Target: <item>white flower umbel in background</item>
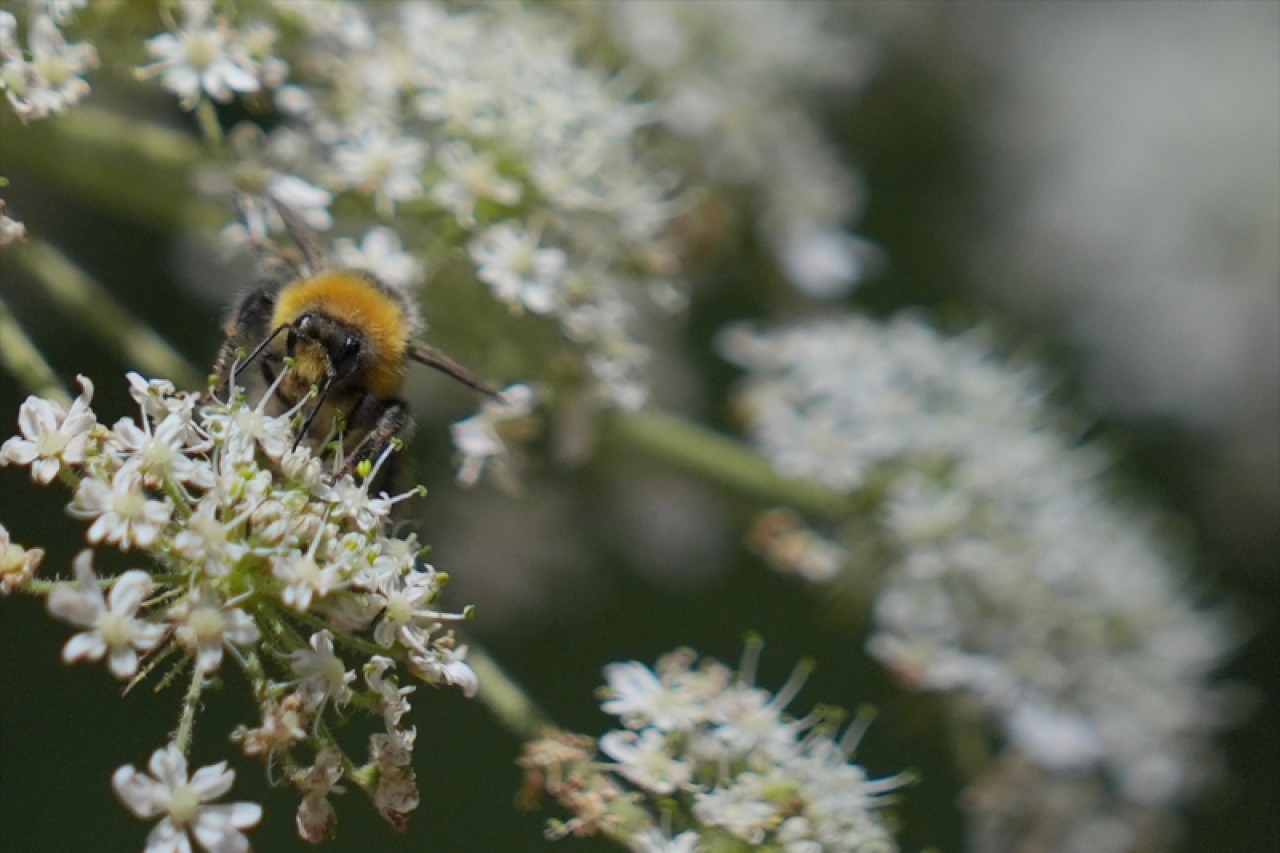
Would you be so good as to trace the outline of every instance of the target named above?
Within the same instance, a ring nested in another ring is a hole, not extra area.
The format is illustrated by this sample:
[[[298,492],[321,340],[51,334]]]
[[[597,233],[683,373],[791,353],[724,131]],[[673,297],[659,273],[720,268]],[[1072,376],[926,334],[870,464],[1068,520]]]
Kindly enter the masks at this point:
[[[831,4],[801,0],[648,0],[644,2],[583,0],[572,8],[595,20],[628,61],[623,73],[640,78],[661,122],[697,160],[690,169],[724,192],[749,191],[748,214],[788,280],[799,290],[821,299],[845,294],[863,277],[870,247],[846,230],[861,203],[858,177],[840,162],[805,102],[816,94],[848,93],[864,80],[871,58],[868,47],[852,39],[847,27],[834,25]]]
[[[596,757],[591,739],[561,732],[529,743],[520,762],[530,774],[531,787],[544,787],[574,815],[565,823],[551,822],[549,836],[604,833],[636,851],[774,849],[778,850],[883,853],[897,849],[882,812],[906,781],[902,775],[875,780],[850,759],[865,726],[856,720],[837,737],[839,713],[833,709],[817,710],[797,720],[784,712],[804,681],[802,669],[775,695],[753,685],[755,669],[762,643],[751,641],[739,672],[682,648],[663,657],[652,670],[635,661],[608,665],[602,710],[619,718],[620,726],[597,741],[604,758]]]
[[[638,312],[650,307],[672,308],[682,290],[667,229],[676,211],[672,199],[676,180],[643,162],[640,135],[655,118],[650,109],[632,101],[620,83],[581,66],[570,38],[576,24],[560,10],[515,4],[475,4],[459,10],[430,3],[343,4],[281,1],[261,9],[285,37],[275,45],[291,76],[271,92],[279,119],[224,180],[253,195],[283,178],[332,193],[347,211],[369,211],[380,219],[397,216],[397,233],[374,229],[368,218],[342,227],[369,235],[359,247],[347,243],[338,253],[395,281],[428,286],[428,294],[479,286],[529,324],[551,325],[569,359],[538,358],[549,393],[584,394],[600,404],[636,408],[647,398],[649,349],[638,337]],[[164,58],[142,72],[157,75],[186,102],[259,83],[264,59],[239,48],[247,22],[216,17],[207,4],[196,4],[173,32],[155,37],[152,49]],[[178,48],[191,43],[217,48],[225,72],[212,89],[199,89],[198,64]],[[413,268],[399,257],[424,259],[429,269]],[[234,7],[218,5],[219,14],[234,16]],[[181,35],[188,30],[202,34],[202,42]],[[227,138],[241,138],[240,128],[231,128]]]
[[[1061,427],[1045,404],[1039,375],[998,358],[978,333],[947,339],[919,321],[901,319],[885,325],[850,317],[767,332],[736,326],[720,338],[728,359],[749,370],[741,396],[754,442],[782,473],[820,482],[835,490],[877,496],[878,512],[844,543],[851,554],[885,554],[883,568],[851,561],[833,578],[836,584],[872,583],[866,572],[880,571],[869,650],[911,686],[933,690],[964,691],[976,697],[995,723],[1010,754],[1022,756],[1045,773],[1096,780],[1119,804],[1114,814],[1137,815],[1129,829],[1136,834],[1170,820],[1215,769],[1212,732],[1224,723],[1223,698],[1208,680],[1232,644],[1221,615],[1198,608],[1184,582],[1184,568],[1154,517],[1112,497],[1105,488],[1106,454]],[[770,549],[795,544],[795,530],[785,530],[762,548],[777,564],[788,564]],[[817,580],[831,573],[817,572],[799,570]]]
[[[30,14],[25,47],[18,38],[20,23],[14,13],[0,9],[0,90],[23,123],[61,113],[87,96],[91,90],[83,75],[99,65],[96,48],[87,42],[68,43],[61,28],[71,19],[71,3],[64,9],[42,11],[43,4],[32,3],[27,10]]]
[[[174,742],[152,756],[150,777],[125,766],[115,775],[115,787],[124,803],[140,817],[161,817],[146,850],[189,849],[189,836],[208,851],[247,849],[239,831],[258,822],[257,805],[207,805],[227,791],[234,776],[220,764],[186,776],[186,758],[204,689],[228,662],[244,671],[261,719],[232,733],[243,749],[298,786],[303,800],[297,823],[304,839],[319,840],[333,829],[333,815],[321,805],[343,777],[364,790],[385,819],[400,828],[419,800],[410,761],[415,728],[405,727],[410,687],[399,686],[402,672],[429,683],[458,685],[471,696],[477,680],[446,624],[461,618],[437,608],[442,576],[420,560],[417,540],[387,535],[390,508],[406,496],[368,495],[368,484],[388,455],[358,471],[360,480],[326,470],[339,465],[294,445],[294,414],[273,418],[238,394],[230,400],[201,399],[131,373],[129,383],[139,417],[120,419],[111,429],[99,423],[91,406],[93,386],[81,377],[82,394],[69,407],[32,397],[20,409],[21,436],[8,439],[0,450],[0,464],[27,466],[37,484],[60,480],[74,490],[71,515],[92,522],[86,537],[93,545],[110,545],[154,564],[105,578],[94,573],[92,549],[76,557],[73,582],[33,579],[41,554],[15,546],[0,527],[0,590],[46,594],[49,612],[79,629],[62,650],[67,662],[105,660],[113,676],[131,682],[150,676],[189,679]],[[371,717],[378,728],[364,764],[338,741],[335,722],[358,713]]]
[[[184,109],[193,109],[205,96],[221,103],[229,101],[233,95],[256,92],[264,85],[264,76],[274,83],[284,78],[279,59],[270,56],[269,50],[274,38],[269,28],[257,22],[248,30],[252,38],[246,39],[221,16],[215,16],[213,0],[182,0],[178,20],[170,20],[170,31],[147,40],[146,47],[154,62],[137,70],[141,78],[160,76],[163,87],[178,96]],[[264,66],[260,57],[272,60]]]

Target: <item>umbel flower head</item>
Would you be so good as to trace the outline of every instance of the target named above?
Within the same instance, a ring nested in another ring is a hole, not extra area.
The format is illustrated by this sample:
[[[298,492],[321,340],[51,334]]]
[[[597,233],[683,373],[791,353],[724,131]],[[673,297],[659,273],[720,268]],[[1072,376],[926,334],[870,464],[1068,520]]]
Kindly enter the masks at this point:
[[[918,320],[902,318],[886,325],[853,317],[772,330],[733,327],[720,338],[726,356],[749,371],[742,396],[754,442],[780,472],[820,481],[834,490],[872,495],[879,503],[874,521],[849,527],[842,542],[830,542],[775,512],[756,528],[769,561],[818,581],[857,583],[852,556],[880,551],[886,565],[875,597],[869,650],[912,688],[965,692],[979,702],[1007,745],[1002,766],[1030,765],[1025,779],[1101,792],[1091,797],[1022,793],[1018,802],[1040,805],[1074,802],[1145,833],[1144,825],[1171,819],[1211,775],[1217,762],[1211,736],[1229,717],[1226,695],[1210,678],[1233,644],[1224,614],[1197,605],[1157,517],[1111,495],[1105,487],[1106,453],[1064,430],[1048,405],[1040,376],[997,357],[979,334],[946,338]],[[1037,823],[1029,814],[1014,822],[1004,815],[1001,830]],[[1043,849],[1043,837],[1028,829],[1027,849]],[[974,795],[973,803],[993,803],[997,797]],[[1018,788],[984,781],[985,790]],[[1074,815],[1080,825],[1096,815]]]
[[[635,661],[610,664],[605,670],[602,710],[619,718],[620,726],[597,740],[562,732],[528,743],[520,763],[529,771],[531,791],[544,787],[574,814],[570,821],[551,824],[549,835],[605,833],[640,851],[782,850],[884,852],[897,849],[883,816],[883,809],[907,780],[902,775],[876,780],[849,758],[864,728],[857,720],[837,737],[839,713],[831,709],[817,710],[798,720],[784,713],[805,679],[801,668],[776,695],[753,685],[755,665],[762,643],[751,641],[739,672],[683,648],[662,657],[653,669]]]
[[[334,813],[326,798],[344,777],[366,791],[382,816],[399,828],[419,801],[411,761],[415,729],[404,725],[413,686],[400,686],[402,674],[474,693],[478,683],[447,623],[462,617],[436,609],[444,576],[420,560],[415,538],[387,536],[387,519],[395,503],[416,493],[370,495],[369,486],[390,451],[354,476],[333,474],[342,466],[295,443],[297,412],[274,417],[235,391],[228,401],[175,392],[171,384],[130,374],[129,383],[140,413],[107,428],[91,409],[93,386],[81,377],[82,394],[68,407],[33,397],[24,402],[19,420],[21,433],[0,446],[0,464],[27,466],[38,484],[60,479],[75,490],[69,513],[88,522],[88,544],[147,554],[153,569],[133,568],[111,578],[95,573],[92,548],[76,557],[73,582],[37,582],[31,577],[40,553],[16,549],[4,534],[5,587],[46,593],[49,612],[79,629],[62,650],[66,662],[105,660],[113,676],[135,682],[156,671],[190,679],[175,741],[152,757],[150,778],[124,766],[116,775],[115,787],[128,808],[143,817],[163,816],[146,849],[189,849],[188,831],[207,850],[247,849],[239,830],[257,822],[257,805],[207,806],[206,802],[227,792],[233,775],[222,765],[197,771],[188,781],[185,756],[204,683],[230,662],[245,672],[260,718],[232,732],[232,740],[300,790],[299,833],[318,842],[333,832]],[[364,764],[335,739],[335,719],[360,711],[377,720]]]

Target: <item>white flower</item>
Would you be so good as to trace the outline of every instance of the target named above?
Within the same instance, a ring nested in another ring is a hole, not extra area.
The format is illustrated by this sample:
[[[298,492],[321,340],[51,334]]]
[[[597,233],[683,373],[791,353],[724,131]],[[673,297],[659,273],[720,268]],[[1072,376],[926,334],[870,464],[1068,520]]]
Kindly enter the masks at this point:
[[[753,845],[758,845],[764,840],[766,831],[772,827],[777,807],[766,798],[761,777],[756,773],[744,772],[735,777],[728,786],[718,786],[708,791],[696,791],[693,811],[696,817],[708,825],[722,827],[730,833]]]
[[[433,646],[426,645],[425,638],[407,637],[402,634],[402,639],[406,640],[409,650],[409,664],[414,673],[429,683],[458,686],[467,698],[473,697],[479,690],[479,677],[466,661],[467,646],[450,647],[440,642]]]
[[[98,64],[96,48],[85,42],[68,44],[53,17],[42,14],[36,16],[31,23],[29,43],[30,61],[26,62],[14,44],[5,49],[4,39],[0,37],[0,59],[8,55],[0,74],[0,85],[20,118],[25,121],[63,112],[67,106],[75,104],[89,93],[90,87],[81,75]],[[7,29],[6,22],[0,20],[0,29]]]
[[[104,597],[92,568],[92,551],[84,550],[74,561],[75,584],[57,584],[48,596],[47,605],[51,615],[87,629],[71,638],[63,648],[62,657],[67,663],[83,659],[98,660],[107,655],[109,668],[118,679],[130,678],[137,672],[138,653],[154,649],[165,636],[165,626],[136,619],[137,611],[154,587],[149,575],[142,570],[131,570],[116,578],[108,597]]]
[[[640,787],[659,795],[666,795],[690,783],[692,769],[689,764],[674,757],[666,736],[654,728],[647,728],[638,734],[628,730],[616,730],[606,733],[599,741],[600,750],[619,764],[618,772]]]
[[[419,139],[399,134],[382,127],[370,127],[351,134],[333,148],[332,157],[335,168],[334,179],[342,185],[373,194],[379,210],[388,213],[393,210],[395,202],[417,198],[423,194],[421,176],[429,149],[427,144]]]
[[[465,488],[475,485],[487,469],[494,476],[498,483],[509,491],[515,491],[518,485],[513,468],[511,449],[500,431],[505,423],[522,420],[530,415],[536,398],[533,390],[521,383],[504,389],[500,400],[483,402],[480,413],[451,425],[451,436],[459,457],[456,481]]]
[[[190,562],[196,571],[208,578],[224,577],[250,549],[234,535],[236,528],[246,520],[247,512],[229,522],[224,522],[220,516],[224,509],[223,499],[215,492],[208,492],[197,504],[194,511],[187,519],[173,539],[173,551]]]
[[[398,573],[387,576],[378,586],[376,596],[384,605],[382,616],[375,627],[373,634],[375,642],[383,646],[389,646],[404,635],[404,631],[413,627],[427,626],[449,617],[430,607],[439,591],[439,583],[434,571],[420,571],[412,570],[406,573]]]
[[[308,611],[315,596],[321,598],[346,585],[342,564],[326,559],[317,560],[316,555],[324,536],[317,535],[306,553],[296,549],[272,556],[272,575],[284,584],[280,599],[288,606],[300,611]]]
[[[213,485],[214,473],[208,461],[192,459],[192,455],[207,451],[207,445],[187,446],[193,428],[188,415],[176,413],[167,414],[155,428],[144,412],[141,428],[130,418],[123,418],[113,427],[114,443],[122,449],[125,457],[134,460],[147,485],[158,486],[171,479],[206,489]]]
[[[162,86],[180,97],[180,104],[186,109],[193,109],[203,93],[220,102],[228,102],[234,93],[256,92],[260,89],[259,68],[238,41],[239,35],[220,18],[210,21],[211,5],[207,0],[189,0],[183,3],[184,25],[175,33],[163,33],[147,40],[146,48],[156,61],[139,69],[140,77],[162,76]]]
[[[416,727],[405,730],[392,729],[386,732],[375,733],[370,736],[369,753],[371,762],[375,763],[383,770],[409,766],[412,761],[412,753],[416,737]]]
[[[669,732],[685,730],[704,718],[709,711],[698,703],[697,698],[679,682],[663,682],[645,665],[636,661],[609,664],[604,671],[607,682],[607,698],[601,705],[602,711],[619,717],[627,727],[638,728],[651,725],[660,731]]]
[[[340,708],[350,701],[353,694],[349,685],[355,680],[355,673],[347,670],[341,660],[334,654],[332,634],[327,629],[312,634],[309,643],[310,649],[300,649],[290,653],[291,667],[299,679],[299,689],[306,697],[308,708],[318,709],[331,702]]]
[[[416,286],[423,281],[423,264],[412,254],[402,250],[401,239],[394,229],[383,226],[375,226],[369,230],[358,246],[351,240],[342,237],[334,242],[334,257],[343,267],[370,271],[389,286],[408,289]]]
[[[258,804],[242,802],[225,805],[208,805],[230,791],[235,775],[223,762],[201,768],[189,777],[186,758],[174,743],[153,753],[148,764],[149,775],[141,773],[130,764],[119,768],[112,777],[112,785],[124,805],[139,818],[148,819],[163,815],[162,819],[149,834],[145,853],[190,853],[192,837],[207,853],[247,853],[249,846],[241,831],[256,825],[261,819],[262,810]]]
[[[105,542],[118,545],[124,551],[136,546],[146,548],[151,546],[168,523],[173,511],[173,502],[168,498],[153,500],[148,498],[143,488],[140,474],[135,465],[118,470],[108,482],[89,476],[81,480],[73,502],[68,508],[68,513],[77,518],[94,520],[87,534],[90,544]]]
[[[493,156],[484,152],[477,152],[465,143],[455,142],[443,146],[436,156],[446,175],[433,186],[431,195],[436,202],[453,211],[459,223],[468,229],[476,225],[475,208],[477,202],[491,200],[505,206],[515,205],[520,199],[521,189],[519,184],[502,176],[497,170]]]
[[[672,838],[668,838],[658,827],[649,827],[642,830],[630,839],[630,848],[637,853],[697,853],[701,839],[697,832],[691,831],[685,831]]]
[[[370,658],[363,668],[365,680],[371,690],[379,697],[384,721],[389,730],[397,726],[400,720],[410,709],[408,696],[417,689],[412,685],[401,687],[391,678],[386,677],[387,669],[394,669],[395,663],[392,659],[377,654]]]
[[[417,808],[420,802],[420,796],[411,769],[403,768],[396,768],[379,773],[378,784],[373,796],[374,805],[381,815],[395,828],[401,829],[405,826],[409,813]]]
[[[794,229],[783,237],[776,240],[778,246],[775,250],[780,264],[790,281],[800,290],[814,297],[825,299],[846,295],[854,284],[864,278],[864,254],[870,252],[863,242],[849,234],[835,230]]]
[[[395,501],[384,494],[378,497],[370,497],[368,491],[379,466],[375,465],[369,476],[358,482],[350,475],[344,475],[331,485],[324,488],[320,494],[323,499],[332,504],[335,516],[349,519],[361,532],[368,532],[386,520],[390,513]],[[378,462],[382,461],[384,457],[380,457]]]
[[[260,639],[260,632],[254,620],[242,610],[221,599],[217,592],[207,585],[202,585],[186,600],[168,611],[168,619],[175,624],[175,637],[188,651],[196,654],[196,665],[202,672],[211,673],[217,670],[221,664],[224,647],[247,646],[254,644]]]
[[[62,464],[78,465],[83,463],[90,432],[96,424],[96,417],[90,407],[93,394],[93,385],[86,377],[80,376],[76,378],[82,390],[68,411],[56,402],[29,396],[19,409],[19,426],[22,436],[8,439],[0,449],[0,464],[31,465],[31,477],[37,483],[48,483],[57,475]]]
[[[337,748],[327,747],[317,753],[311,766],[295,773],[292,779],[298,787],[305,792],[296,814],[296,826],[300,837],[311,843],[319,843],[329,838],[336,823],[336,814],[328,798],[329,793],[343,793],[344,789],[336,783],[343,777],[342,755]]]
[[[539,314],[551,313],[558,307],[564,285],[567,257],[561,249],[538,248],[539,232],[512,222],[504,222],[479,232],[468,244],[469,253],[477,268],[477,277],[492,288],[496,296],[517,312],[523,309]]]

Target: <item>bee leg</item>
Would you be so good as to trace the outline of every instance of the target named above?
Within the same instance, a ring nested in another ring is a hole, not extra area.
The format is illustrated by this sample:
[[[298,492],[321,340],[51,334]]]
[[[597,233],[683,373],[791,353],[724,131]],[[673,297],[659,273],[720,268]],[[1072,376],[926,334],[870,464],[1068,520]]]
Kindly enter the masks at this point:
[[[366,460],[376,463],[377,458],[394,438],[407,431],[412,421],[408,406],[403,400],[395,399],[376,400],[366,395],[357,403],[350,416],[348,427],[354,431],[360,431],[367,428],[368,432],[346,459],[341,470],[340,474],[353,474],[360,463]],[[385,471],[380,471],[379,481],[386,482]]]
[[[224,325],[225,338],[220,348],[212,370],[215,377],[213,396],[225,400],[230,393],[231,373],[237,361],[237,350],[252,341],[265,337],[267,327],[274,309],[274,298],[267,291],[260,289],[246,293],[233,308]]]

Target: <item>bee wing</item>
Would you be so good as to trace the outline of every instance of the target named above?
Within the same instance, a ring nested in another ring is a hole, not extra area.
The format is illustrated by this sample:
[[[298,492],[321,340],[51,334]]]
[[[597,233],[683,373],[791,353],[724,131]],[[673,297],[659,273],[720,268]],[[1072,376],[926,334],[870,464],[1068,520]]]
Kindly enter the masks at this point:
[[[499,392],[472,372],[456,362],[437,348],[416,340],[410,342],[408,353],[410,359],[445,373],[463,384],[479,392],[495,398],[500,398]]]
[[[327,267],[326,254],[314,238],[314,233],[293,210],[277,199],[268,195],[267,198],[284,223],[286,232],[301,254],[301,267],[304,274],[315,274]]]

